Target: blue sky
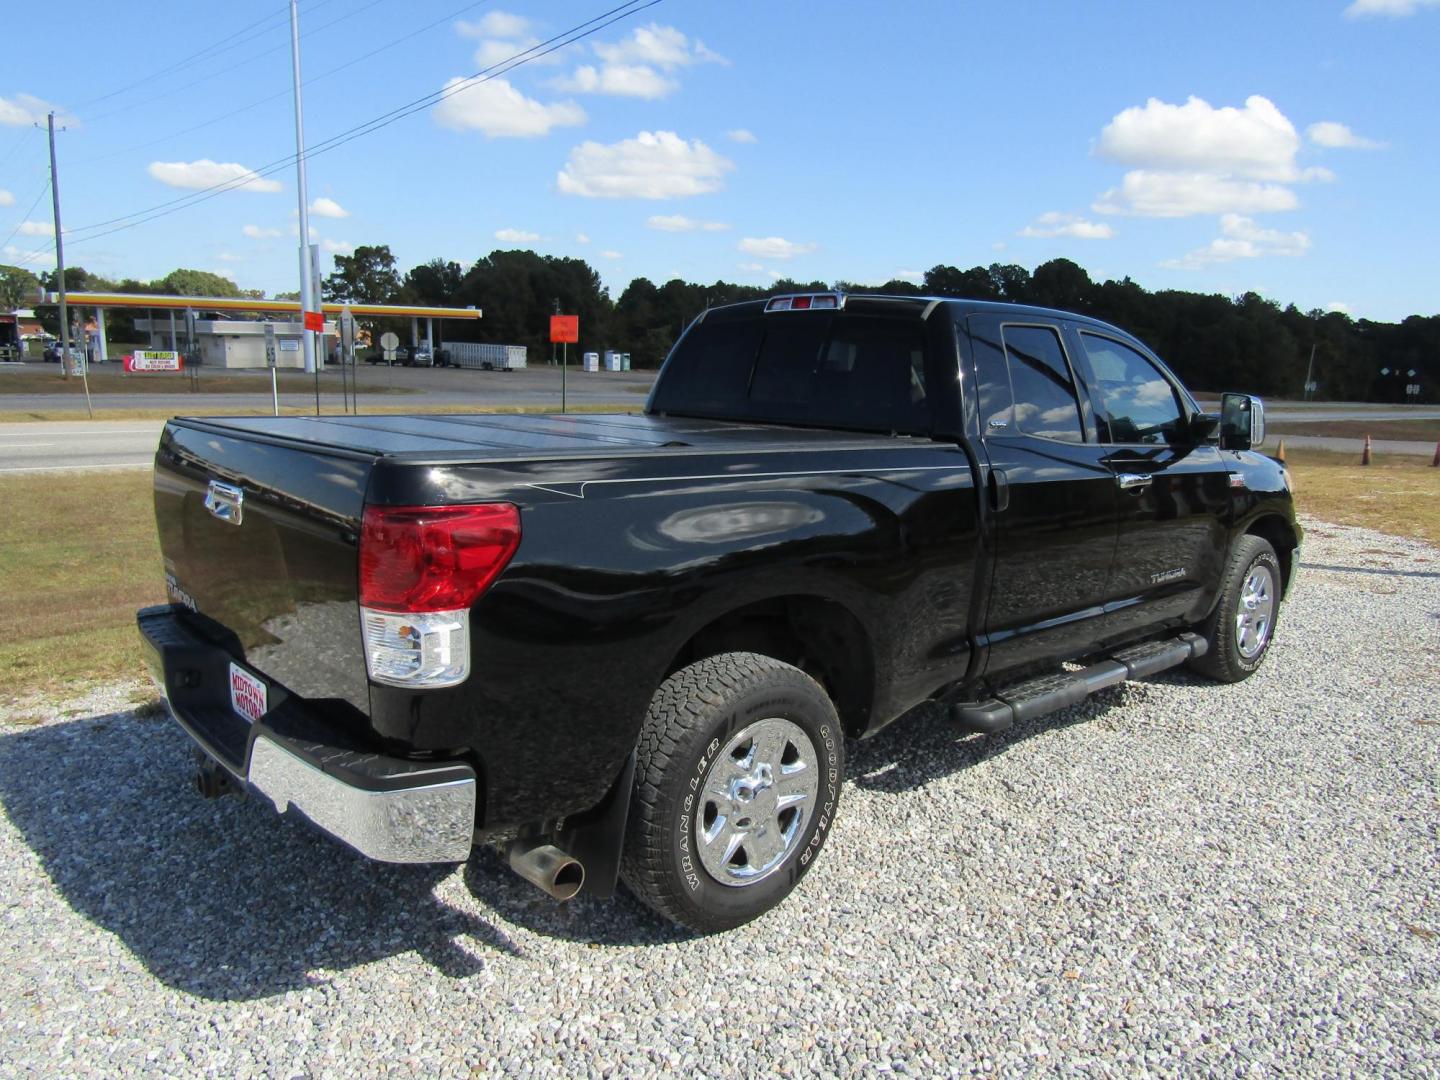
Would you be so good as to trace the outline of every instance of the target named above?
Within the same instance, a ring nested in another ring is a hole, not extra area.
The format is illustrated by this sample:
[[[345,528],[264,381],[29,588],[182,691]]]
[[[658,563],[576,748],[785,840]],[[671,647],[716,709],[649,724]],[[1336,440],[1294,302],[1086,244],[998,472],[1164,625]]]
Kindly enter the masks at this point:
[[[388,242],[404,268],[438,255],[466,264],[500,246],[587,258],[616,296],[633,276],[762,283],[772,278],[873,281],[917,275],[930,266],[1075,259],[1096,278],[1129,276],[1148,288],[1261,293],[1283,302],[1385,320],[1440,311],[1440,228],[1434,208],[1440,164],[1440,0],[1305,0],[1262,3],[830,3],[664,0],[586,39],[310,160],[311,225],[328,251]],[[0,239],[0,261],[50,267],[44,137],[29,122],[52,106],[67,118],[59,143],[68,261],[111,276],[157,277],[180,265],[213,270],[267,292],[296,288],[295,169],[248,176],[293,152],[288,23],[281,3],[154,3],[141,20],[128,5],[72,0],[63,10],[17,5],[5,18],[16,41],[76,41],[63,66],[53,48],[10,49],[0,71]],[[309,0],[301,5],[307,142],[313,145],[590,19],[620,1]],[[98,224],[166,204],[226,178],[242,185],[193,206],[102,236]]]

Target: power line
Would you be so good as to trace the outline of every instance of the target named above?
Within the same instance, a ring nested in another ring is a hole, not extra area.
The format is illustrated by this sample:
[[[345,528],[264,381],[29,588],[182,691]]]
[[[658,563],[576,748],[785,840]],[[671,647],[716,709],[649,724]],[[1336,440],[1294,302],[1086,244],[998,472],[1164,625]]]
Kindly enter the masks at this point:
[[[156,146],[175,138],[195,132],[232,118],[264,104],[291,96],[292,91],[287,88],[191,126],[130,147],[90,157],[71,165],[85,165],[107,160]],[[402,44],[438,26],[489,2],[489,0],[471,0],[473,1],[413,31],[328,70],[304,80],[301,87],[308,87]]]
[[[663,0],[629,0],[622,4],[440,90],[423,96],[311,146],[304,152],[307,160],[378,130],[474,86],[488,81],[603,30],[614,24],[658,4]],[[71,243],[82,243],[148,222],[208,200],[218,195],[244,186],[293,164],[297,155],[291,154],[240,177],[220,182],[189,195],[176,198],[150,208],[71,230],[72,234],[92,233]]]
[[[275,10],[270,14],[243,27],[176,61],[166,63],[164,69],[167,76],[203,60],[222,54],[283,27],[288,20],[288,6]],[[153,84],[154,76],[147,76],[79,104],[76,108],[83,108],[111,99],[137,87]],[[317,0],[307,11],[312,12],[333,0]],[[252,30],[271,22],[276,23],[255,34],[247,34]]]
[[[3,242],[0,242],[0,250],[8,247],[12,239],[17,235],[24,223],[30,220],[31,215],[40,201],[49,190],[50,182],[48,176],[32,203]],[[33,256],[40,252],[33,252],[29,254]]]
[[[246,66],[266,56],[289,48],[289,41],[252,54],[239,62],[217,69],[188,82],[172,87],[152,97],[121,106],[115,109],[87,118],[91,122],[97,122],[122,113],[172,97],[203,83],[241,67]],[[320,33],[387,0],[371,0],[367,4],[347,12],[329,22],[305,31],[302,38]],[[250,38],[263,36],[270,32],[267,30]]]

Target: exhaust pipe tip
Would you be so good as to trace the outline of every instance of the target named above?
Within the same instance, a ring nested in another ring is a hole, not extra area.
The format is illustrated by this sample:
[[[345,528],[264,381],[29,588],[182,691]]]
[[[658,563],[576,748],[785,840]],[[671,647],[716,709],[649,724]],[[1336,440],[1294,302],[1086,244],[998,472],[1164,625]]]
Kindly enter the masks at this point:
[[[585,877],[584,867],[580,862],[553,845],[546,843],[516,842],[508,847],[508,861],[512,870],[555,899],[563,901],[573,898],[582,888]]]

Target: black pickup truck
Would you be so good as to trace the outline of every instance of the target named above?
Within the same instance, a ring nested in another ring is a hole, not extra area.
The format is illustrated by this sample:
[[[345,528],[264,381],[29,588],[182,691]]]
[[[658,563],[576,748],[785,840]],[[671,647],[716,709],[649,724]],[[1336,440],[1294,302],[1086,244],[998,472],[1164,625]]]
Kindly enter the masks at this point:
[[[1263,661],[1302,542],[1284,465],[1251,450],[1264,438],[1261,403],[1238,393],[1208,414],[1145,345],[1115,327],[1064,312],[982,302],[818,293],[709,309],[676,342],[641,415],[449,416],[175,419],[166,426],[155,460],[155,505],[170,603],[137,614],[148,661],[175,718],[202,749],[196,782],[206,795],[247,790],[300,814],[372,859],[463,862],[477,842],[495,843],[517,871],[556,897],[612,894],[618,879],[661,914],[700,931],[734,927],[780,903],[812,864],[838,812],[846,739],[871,735],[922,702],[938,701],[961,731],[991,732],[1182,662],[1225,683],[1247,678]]]

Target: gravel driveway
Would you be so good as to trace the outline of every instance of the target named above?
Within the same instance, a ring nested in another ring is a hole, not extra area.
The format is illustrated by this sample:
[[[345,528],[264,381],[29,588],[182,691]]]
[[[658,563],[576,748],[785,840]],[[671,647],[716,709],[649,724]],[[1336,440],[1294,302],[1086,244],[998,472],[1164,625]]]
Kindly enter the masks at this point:
[[[462,869],[373,866],[255,800],[204,803],[188,788],[188,741],[170,721],[119,710],[99,694],[78,714],[0,723],[0,1073],[8,1075],[171,1074],[311,1076],[680,1072],[713,1076],[896,1071],[924,1075],[1061,1068],[1095,1074],[1440,1074],[1440,550],[1359,530],[1311,523],[1302,578],[1266,667],[1252,681],[1227,689],[1175,674],[1110,691],[1082,706],[1000,736],[956,738],[935,715],[918,714],[852,751],[838,822],[818,865],[790,901],[751,927],[712,938],[689,938],[660,923],[630,898],[557,906],[483,853]]]

